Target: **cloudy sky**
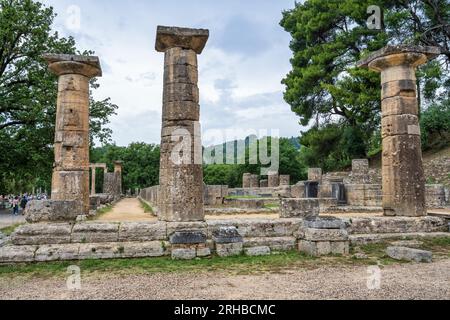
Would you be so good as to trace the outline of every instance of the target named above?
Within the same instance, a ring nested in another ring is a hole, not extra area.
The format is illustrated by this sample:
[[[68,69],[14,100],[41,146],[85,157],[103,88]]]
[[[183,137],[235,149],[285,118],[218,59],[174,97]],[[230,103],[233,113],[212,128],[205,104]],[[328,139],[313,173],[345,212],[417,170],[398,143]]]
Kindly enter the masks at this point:
[[[204,135],[211,137],[205,144],[209,145],[231,137],[242,138],[252,131],[260,135],[278,129],[280,136],[297,136],[301,128],[298,123],[298,119],[283,99],[283,86],[280,81],[290,70],[289,35],[279,25],[282,11],[294,7],[295,0],[228,0],[224,1],[206,0],[135,0],[131,1],[113,0],[43,0],[45,4],[53,6],[57,15],[54,27],[62,36],[72,35],[76,39],[78,48],[94,50],[101,60],[104,76],[98,80],[102,87],[95,93],[97,99],[109,97],[119,106],[118,115],[112,118],[110,126],[114,133],[113,140],[119,145],[127,145],[132,142],[141,141],[149,143],[159,143],[160,137],[162,98],[163,54],[154,50],[157,25],[177,26],[210,29],[210,38],[203,53],[199,58],[199,84],[201,96],[201,122]],[[78,9],[81,19],[76,19]]]

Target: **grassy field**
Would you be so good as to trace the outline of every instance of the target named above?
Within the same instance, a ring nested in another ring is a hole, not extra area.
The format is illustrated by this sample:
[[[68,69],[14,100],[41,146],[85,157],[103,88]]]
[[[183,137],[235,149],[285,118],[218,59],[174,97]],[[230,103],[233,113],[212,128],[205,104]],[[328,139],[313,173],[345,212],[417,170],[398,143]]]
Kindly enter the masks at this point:
[[[350,256],[329,256],[317,258],[294,252],[286,252],[274,254],[267,256],[255,257],[241,256],[226,258],[214,257],[185,261],[175,261],[168,257],[133,259],[92,260],[61,262],[6,265],[0,266],[0,277],[33,276],[45,277],[60,276],[66,273],[67,267],[73,265],[79,266],[84,273],[103,273],[136,274],[183,272],[198,272],[219,271],[234,274],[257,274],[265,272],[276,272],[281,273],[298,268],[309,269],[318,268],[322,266],[353,265],[377,265],[384,266],[396,263],[404,263],[392,259],[386,256],[385,250],[389,243],[381,243],[356,247],[352,247]],[[433,251],[435,259],[450,259],[450,237],[445,238],[423,239],[421,248]],[[367,256],[363,259],[357,259],[354,253],[361,253]]]

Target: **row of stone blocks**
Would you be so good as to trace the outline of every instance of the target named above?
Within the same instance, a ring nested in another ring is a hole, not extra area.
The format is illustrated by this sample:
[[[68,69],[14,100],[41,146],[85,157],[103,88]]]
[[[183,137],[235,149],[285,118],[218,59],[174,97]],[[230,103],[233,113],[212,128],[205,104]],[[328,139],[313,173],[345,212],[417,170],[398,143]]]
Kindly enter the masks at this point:
[[[227,256],[245,253],[251,255],[268,254],[274,251],[283,251],[298,250],[312,255],[335,254],[344,254],[348,253],[349,234],[372,232],[376,228],[385,233],[408,232],[441,232],[448,231],[448,225],[444,219],[433,217],[419,218],[356,218],[351,220],[322,218],[310,220],[306,219],[251,220],[218,220],[205,223],[169,223],[161,222],[149,223],[110,223],[88,222],[72,224],[38,224],[21,226],[11,237],[11,244],[0,248],[0,263],[66,260],[123,258],[154,257],[171,255],[177,259],[207,256],[214,252],[221,256]]]

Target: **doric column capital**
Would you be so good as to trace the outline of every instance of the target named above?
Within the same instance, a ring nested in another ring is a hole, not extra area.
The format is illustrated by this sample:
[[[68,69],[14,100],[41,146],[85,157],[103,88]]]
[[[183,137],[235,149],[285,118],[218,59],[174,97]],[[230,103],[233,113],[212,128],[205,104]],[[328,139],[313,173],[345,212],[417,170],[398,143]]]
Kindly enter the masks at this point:
[[[196,29],[175,27],[159,26],[157,28],[156,46],[155,47],[157,52],[164,52],[172,48],[179,48],[188,49],[192,50],[198,54],[201,54],[204,48],[209,37],[209,30],[205,29]]]
[[[94,56],[81,56],[77,55],[57,54],[44,54],[43,57],[49,64],[49,68],[52,72],[58,76],[72,74],[79,74],[85,76],[89,78],[98,77],[102,76],[102,71],[100,63],[99,58]]]
[[[371,54],[365,59],[358,62],[357,67],[367,67],[371,70],[381,72],[389,68],[400,66],[415,68],[437,57],[440,53],[440,49],[436,47],[427,47],[407,45],[400,45],[396,46],[388,46]]]

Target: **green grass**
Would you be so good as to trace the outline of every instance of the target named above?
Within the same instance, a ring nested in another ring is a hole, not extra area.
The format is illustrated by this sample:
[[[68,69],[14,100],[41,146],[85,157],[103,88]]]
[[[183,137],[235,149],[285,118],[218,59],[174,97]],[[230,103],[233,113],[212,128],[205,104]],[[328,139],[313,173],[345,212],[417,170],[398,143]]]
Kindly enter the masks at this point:
[[[264,208],[267,209],[273,210],[278,209],[279,209],[279,204],[275,203],[272,203],[264,205]]]
[[[10,236],[16,229],[22,225],[24,224],[16,224],[11,226],[10,226],[0,229],[0,233],[1,232],[7,236]]]
[[[185,261],[177,260],[173,260],[169,257],[130,259],[94,260],[88,260],[72,262],[58,262],[23,264],[17,264],[13,266],[0,266],[0,276],[36,276],[47,277],[64,275],[68,266],[77,265],[85,273],[94,273],[98,272],[135,274],[186,272],[222,271],[237,274],[246,274],[259,273],[267,271],[277,272],[294,267],[300,267],[313,266],[315,258],[302,255],[297,252],[286,252],[267,256],[255,257],[241,256],[222,258],[215,256],[207,258]]]
[[[154,214],[154,211],[152,207],[145,201],[143,201],[140,197],[139,199],[141,206],[143,209],[145,213],[149,213]]]
[[[228,196],[224,198],[228,200],[243,199],[258,199],[261,197],[255,196]]]
[[[112,211],[113,207],[112,205],[108,205],[98,210],[97,211],[95,216],[89,218],[89,220],[95,220],[108,213]]]

